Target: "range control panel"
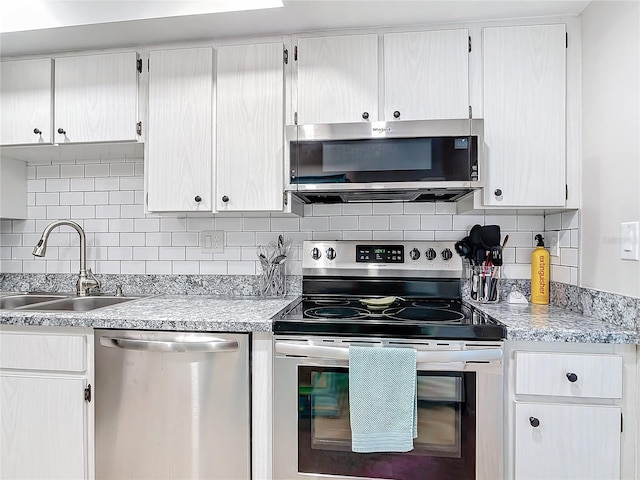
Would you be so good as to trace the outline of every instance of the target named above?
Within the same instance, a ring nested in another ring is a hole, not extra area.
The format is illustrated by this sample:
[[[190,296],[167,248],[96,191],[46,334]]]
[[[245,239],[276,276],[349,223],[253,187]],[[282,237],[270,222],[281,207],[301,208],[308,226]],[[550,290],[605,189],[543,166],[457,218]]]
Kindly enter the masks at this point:
[[[454,241],[397,241],[388,243],[377,241],[303,241],[302,264],[303,275],[330,275],[397,276],[413,276],[420,275],[454,277],[460,277],[462,270],[462,258],[455,252]]]
[[[404,245],[356,245],[356,262],[371,263],[404,263]]]

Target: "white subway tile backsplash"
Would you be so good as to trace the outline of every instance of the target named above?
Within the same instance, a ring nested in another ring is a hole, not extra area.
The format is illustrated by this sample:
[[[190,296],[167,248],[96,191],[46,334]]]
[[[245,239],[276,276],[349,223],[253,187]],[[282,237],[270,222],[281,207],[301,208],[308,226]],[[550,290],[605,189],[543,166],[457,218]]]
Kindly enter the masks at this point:
[[[146,261],[145,263],[146,273],[149,274],[157,274],[155,275],[164,274],[172,274],[172,261]]]
[[[42,179],[36,179],[32,180],[28,180],[27,183],[27,191],[30,192],[46,192],[46,180]]]
[[[199,245],[199,234],[195,232],[172,232],[171,236],[172,240],[172,246],[194,247]]]
[[[136,218],[131,220],[130,220],[134,226],[134,231],[139,232],[160,232],[160,218]]]
[[[72,165],[66,164],[60,166],[60,178],[81,178],[85,176],[84,165]]]
[[[60,205],[60,193],[36,193],[36,204],[41,206]]]
[[[313,204],[312,207],[312,215],[317,216],[338,216],[342,214],[342,204]]]
[[[154,247],[146,246],[138,247],[134,246],[132,253],[134,260],[147,260],[149,261],[158,260],[159,257],[158,252],[158,247]]]
[[[60,178],[60,166],[56,165],[41,165],[36,167],[36,178]]]
[[[410,215],[407,214],[403,215],[389,215],[389,226],[390,230],[419,230],[421,226],[421,215]]]
[[[112,177],[125,176],[134,176],[135,172],[135,164],[131,163],[110,163],[110,174]]]
[[[120,189],[120,181],[118,177],[111,177],[107,178],[95,178],[95,191],[111,191]]]
[[[66,162],[41,161],[28,164],[28,221],[0,221],[0,271],[73,273],[78,267],[77,252],[78,236],[67,229],[52,234],[46,258],[34,260],[30,253],[44,228],[54,219],[71,218],[82,225],[87,235],[87,258],[98,273],[195,274],[256,274],[261,270],[255,252],[256,246],[275,242],[280,233],[294,242],[286,270],[291,274],[301,274],[300,247],[302,241],[312,239],[322,240],[441,241],[457,241],[466,235],[475,223],[500,225],[503,235],[510,233],[509,247],[503,253],[507,278],[529,278],[529,255],[533,245],[533,233],[560,229],[562,255],[553,266],[552,279],[577,283],[578,214],[574,211],[544,216],[512,211],[502,215],[457,215],[456,203],[361,203],[304,205],[305,217],[256,212],[220,214],[213,216],[195,216],[145,213],[143,159],[126,159],[109,160],[96,158]],[[199,234],[205,230],[221,230],[225,233],[224,252],[219,254],[203,253],[199,243]]]
[[[359,216],[359,229],[364,230],[370,230],[374,231],[387,230],[389,229],[389,216],[385,215],[373,215],[369,216]]]
[[[404,241],[434,241],[435,236],[433,231],[404,231]]]
[[[453,220],[451,215],[421,215],[421,230],[452,230]]]
[[[401,214],[404,212],[402,203],[373,203],[373,215],[384,215]]]
[[[134,221],[131,219],[108,219],[109,227],[109,232],[134,232]]]
[[[98,164],[85,164],[85,177],[109,177],[109,164],[102,164],[96,163]]]
[[[370,203],[348,203],[342,205],[342,215],[371,215],[373,212],[373,205]]]
[[[348,215],[350,216],[333,216],[329,218],[329,230],[358,230],[358,216]]]
[[[295,217],[293,218],[271,218],[270,221],[271,227],[271,231],[275,232],[284,231],[297,231],[301,229],[300,224],[300,219]]]
[[[172,261],[172,273],[174,274],[195,275],[200,273],[199,266],[199,261]]]
[[[70,206],[47,206],[47,218],[52,220],[61,219],[67,219],[71,217],[70,210]]]
[[[70,182],[70,191],[77,191],[90,192],[94,190],[95,182],[94,178],[72,178]]]
[[[551,265],[550,270],[550,275],[554,281],[568,284],[571,283],[571,268],[566,266],[556,265]]]
[[[404,214],[435,214],[435,203],[429,202],[404,202],[403,205],[403,210]]]

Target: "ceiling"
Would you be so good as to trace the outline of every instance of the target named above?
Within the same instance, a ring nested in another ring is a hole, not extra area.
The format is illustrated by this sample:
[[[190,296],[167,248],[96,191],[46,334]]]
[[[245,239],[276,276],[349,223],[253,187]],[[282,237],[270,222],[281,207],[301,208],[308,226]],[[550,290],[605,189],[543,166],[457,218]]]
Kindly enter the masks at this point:
[[[0,55],[4,57],[70,51],[125,47],[212,39],[294,33],[309,31],[403,25],[422,25],[498,19],[580,14],[589,0],[412,0],[284,0],[284,8],[210,14],[185,15],[180,9],[181,0],[145,0],[145,12],[155,2],[164,17],[117,21],[113,21],[114,15],[100,17],[101,13],[113,9],[131,9],[142,1],[84,0],[82,4],[92,4],[93,18],[88,19],[86,7],[81,18],[78,0],[46,0],[58,15],[64,18],[67,26],[10,32],[0,33]],[[144,11],[138,8],[138,16],[145,17]],[[2,0],[1,9],[6,9],[6,0]]]

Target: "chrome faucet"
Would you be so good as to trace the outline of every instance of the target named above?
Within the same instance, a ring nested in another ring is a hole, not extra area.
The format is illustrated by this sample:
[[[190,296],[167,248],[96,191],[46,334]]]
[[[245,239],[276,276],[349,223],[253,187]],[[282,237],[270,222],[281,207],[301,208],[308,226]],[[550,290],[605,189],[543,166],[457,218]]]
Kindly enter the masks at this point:
[[[48,225],[43,232],[42,236],[38,243],[34,248],[32,255],[39,257],[44,257],[46,250],[48,238],[52,230],[57,227],[65,225],[74,228],[78,233],[80,237],[80,270],[77,285],[77,296],[88,296],[91,288],[100,288],[100,283],[93,274],[90,269],[86,269],[86,240],[84,230],[76,223],[70,220],[58,220]]]

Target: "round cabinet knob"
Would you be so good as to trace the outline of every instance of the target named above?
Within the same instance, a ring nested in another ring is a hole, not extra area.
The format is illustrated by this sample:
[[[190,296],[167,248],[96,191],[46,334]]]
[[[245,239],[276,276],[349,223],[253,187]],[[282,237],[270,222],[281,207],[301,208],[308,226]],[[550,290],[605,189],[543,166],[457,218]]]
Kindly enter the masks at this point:
[[[448,248],[445,248],[441,253],[442,258],[446,261],[450,260],[453,256],[453,255],[452,251]]]
[[[364,120],[368,120],[369,118],[369,113],[365,111],[365,112],[362,113],[362,117]]]
[[[501,189],[497,189],[494,191],[494,195],[497,197],[502,196],[502,191]]]
[[[573,383],[577,381],[578,380],[578,376],[574,373],[567,373],[566,376],[569,382]]]
[[[315,260],[317,260],[321,257],[321,253],[319,249],[320,248],[314,247],[311,252],[311,257]]]
[[[198,195],[197,194],[194,198],[195,202],[199,202],[197,203],[201,202],[202,198]]]
[[[331,248],[331,247],[327,249],[326,254],[326,255],[329,260],[331,260],[335,259],[336,255],[335,249]]]
[[[57,132],[60,134],[65,135],[66,135],[66,131],[62,128],[58,128]]]
[[[225,195],[223,197],[222,195],[222,200],[225,204],[226,203],[229,201],[229,197]]]
[[[425,253],[427,259],[431,261],[435,259],[437,255],[436,251],[432,248],[429,248]]]
[[[401,114],[400,113],[399,111],[394,111],[393,114],[394,118],[399,119]]]
[[[529,421],[531,426],[535,428],[537,428],[540,424],[540,420],[534,417],[529,417]]]
[[[40,129],[36,128],[33,131],[33,133],[37,135],[41,135],[42,133],[42,131]]]
[[[420,253],[418,249],[417,248],[413,248],[409,253],[410,258],[413,260],[418,260],[420,257]]]

